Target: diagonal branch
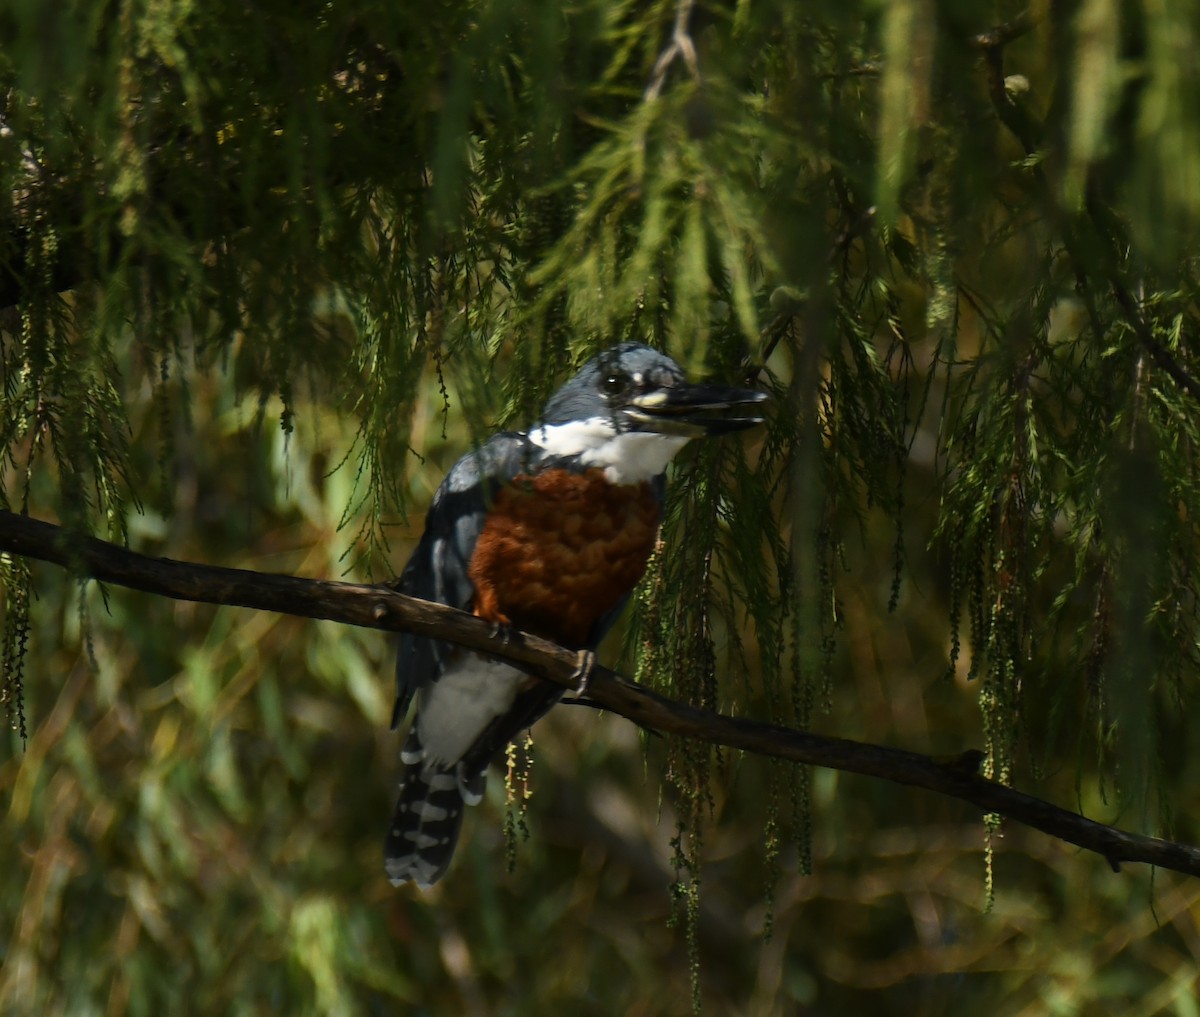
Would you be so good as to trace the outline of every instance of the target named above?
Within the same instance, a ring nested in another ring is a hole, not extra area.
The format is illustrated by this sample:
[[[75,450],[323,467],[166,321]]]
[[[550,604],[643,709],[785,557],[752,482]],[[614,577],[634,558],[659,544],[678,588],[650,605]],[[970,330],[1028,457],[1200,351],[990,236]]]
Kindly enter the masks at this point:
[[[251,608],[393,631],[408,631],[439,638],[510,662],[554,684],[574,689],[578,681],[578,654],[523,632],[496,637],[487,622],[451,608],[398,594],[387,587],[307,579],[180,562],[142,555],[94,538],[73,535],[55,525],[0,510],[0,552],[55,563],[79,575],[177,599]],[[596,704],[651,729],[768,756],[862,774],[917,787],[968,802],[985,813],[996,813],[1103,856],[1116,871],[1122,862],[1141,862],[1200,876],[1200,849],[1157,838],[1124,832],[984,778],[976,772],[976,755],[971,753],[947,763],[917,753],[810,733],[752,720],[734,718],[667,699],[599,665],[591,670],[586,694]]]
[[[1113,295],[1136,339],[1147,351],[1156,363],[1175,383],[1195,400],[1200,401],[1200,381],[1156,338],[1137,301],[1124,284],[1116,267],[1122,260],[1117,247],[1101,219],[1114,219],[1110,212],[1106,214],[1090,187],[1085,206],[1094,236],[1101,241],[1101,250],[1108,268],[1106,273]],[[1037,26],[1037,20],[1027,11],[1014,20],[972,37],[968,43],[982,52],[988,91],[997,116],[1020,141],[1027,155],[1034,156],[1042,142],[1043,128],[1025,108],[1014,101],[1008,92],[1004,67],[1004,47]],[[1056,199],[1041,166],[1034,166],[1032,176],[1038,183],[1052,219],[1059,227],[1078,281],[1084,286],[1090,277],[1082,244]],[[1097,335],[1103,334],[1089,296],[1089,311]]]
[[[1039,18],[1030,10],[1026,10],[1010,21],[976,34],[967,40],[969,45],[982,50],[999,49],[1034,30],[1038,26]]]
[[[1137,339],[1159,366],[1183,389],[1200,403],[1200,383],[1175,359],[1167,348],[1156,339],[1142,312],[1138,302],[1125,286],[1118,273],[1113,271],[1110,281],[1113,293]]]

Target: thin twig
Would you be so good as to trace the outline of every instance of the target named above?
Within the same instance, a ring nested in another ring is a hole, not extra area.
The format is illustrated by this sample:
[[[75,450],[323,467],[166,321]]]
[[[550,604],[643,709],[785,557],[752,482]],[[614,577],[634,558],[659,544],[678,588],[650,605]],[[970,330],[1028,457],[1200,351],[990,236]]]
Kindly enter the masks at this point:
[[[1138,302],[1114,271],[1110,280],[1113,293],[1138,341],[1164,371],[1196,400],[1200,401],[1200,382],[1189,373],[1154,336],[1143,316]]]
[[[698,83],[701,78],[694,44],[689,33],[689,24],[695,0],[679,0],[671,40],[657,60],[643,98],[647,103],[656,100],[663,88],[671,65],[678,59],[683,59],[694,81]]]
[[[0,551],[46,561],[68,568],[75,574],[177,599],[251,608],[393,631],[406,631],[437,638],[505,660],[549,682],[573,690],[578,684],[578,654],[531,635],[517,632],[496,636],[487,622],[445,606],[401,595],[385,587],[324,581],[179,562],[145,556],[94,538],[71,535],[60,527],[8,512],[0,512]],[[589,676],[587,695],[593,702],[650,729],[764,755],[861,774],[918,787],[968,802],[984,813],[997,813],[1103,856],[1116,871],[1122,862],[1142,862],[1192,875],[1200,875],[1200,849],[1162,839],[1124,832],[981,777],[976,771],[978,755],[969,753],[948,762],[915,753],[730,717],[667,699],[605,668],[596,665]]]

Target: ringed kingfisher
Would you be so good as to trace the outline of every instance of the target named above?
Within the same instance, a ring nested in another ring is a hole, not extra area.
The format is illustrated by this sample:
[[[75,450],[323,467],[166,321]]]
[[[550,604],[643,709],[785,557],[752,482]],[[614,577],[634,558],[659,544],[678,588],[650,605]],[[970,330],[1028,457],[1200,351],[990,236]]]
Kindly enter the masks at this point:
[[[404,593],[469,611],[501,628],[516,627],[586,654],[594,651],[621,611],[645,569],[658,534],[668,462],[694,437],[723,434],[762,423],[750,408],[767,397],[760,391],[689,383],[674,360],[641,343],[626,342],[597,355],[549,399],[538,423],[526,432],[501,432],[455,463],[434,496],[421,539],[397,586]],[[437,640],[404,633],[399,641],[394,729],[416,698],[415,716],[400,755],[407,768],[385,845],[385,870],[392,883],[430,887],[447,872],[458,836],[464,805],[480,801],[490,760],[559,700],[563,691],[512,666]]]

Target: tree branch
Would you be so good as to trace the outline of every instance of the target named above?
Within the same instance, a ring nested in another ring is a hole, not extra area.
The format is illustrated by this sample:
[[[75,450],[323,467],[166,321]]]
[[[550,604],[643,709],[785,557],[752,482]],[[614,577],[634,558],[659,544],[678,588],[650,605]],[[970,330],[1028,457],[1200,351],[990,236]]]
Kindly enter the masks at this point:
[[[1113,293],[1129,325],[1140,343],[1149,353],[1156,363],[1183,389],[1200,403],[1200,383],[1175,359],[1167,348],[1156,339],[1142,312],[1138,302],[1123,283],[1118,273],[1113,271],[1110,280]]]
[[[993,27],[970,37],[967,42],[973,47],[985,50],[998,49],[1003,47],[1027,34],[1037,27],[1039,19],[1030,10],[1026,10],[1010,21]]]
[[[1027,11],[1012,21],[971,37],[970,44],[982,52],[989,95],[998,117],[1020,141],[1027,155],[1034,155],[1038,150],[1043,132],[1042,125],[1008,95],[1004,67],[1004,46],[1036,27],[1037,20]],[[1085,208],[1095,235],[1103,244],[1108,280],[1113,294],[1135,337],[1160,368],[1194,399],[1200,402],[1200,383],[1154,335],[1138,303],[1124,284],[1116,267],[1122,260],[1101,219],[1100,209],[1089,184]],[[1078,281],[1089,278],[1079,239],[1074,234],[1040,167],[1034,167],[1033,174],[1040,186],[1052,219],[1059,227]],[[1089,300],[1089,315],[1097,335],[1103,334]]]
[[[0,551],[57,564],[78,575],[176,599],[258,609],[391,631],[407,631],[438,638],[506,660],[551,683],[573,690],[578,682],[578,654],[519,631],[497,637],[487,622],[451,608],[401,595],[387,587],[315,580],[188,563],[142,555],[94,538],[74,535],[54,525],[0,510]],[[598,665],[590,673],[586,695],[595,703],[650,729],[787,760],[866,775],[921,788],[968,802],[985,813],[996,813],[1103,856],[1116,872],[1122,862],[1143,862],[1192,875],[1200,875],[1200,849],[1157,838],[1124,832],[984,778],[976,772],[978,755],[970,752],[947,764],[921,754],[805,732],[761,722],[734,718],[670,700]]]
[[[694,44],[689,32],[689,23],[695,0],[679,0],[676,11],[671,40],[657,60],[651,76],[651,80],[644,93],[644,101],[651,102],[657,99],[665,83],[670,66],[678,59],[682,59],[686,65],[693,80],[699,83],[700,75],[697,57]]]

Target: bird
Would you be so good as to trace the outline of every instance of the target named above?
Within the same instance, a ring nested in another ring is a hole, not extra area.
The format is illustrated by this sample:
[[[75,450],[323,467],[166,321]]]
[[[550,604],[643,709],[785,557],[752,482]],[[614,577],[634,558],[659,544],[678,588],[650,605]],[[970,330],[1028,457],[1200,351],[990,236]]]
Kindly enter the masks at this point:
[[[457,461],[434,494],[421,538],[395,587],[402,593],[469,611],[503,631],[514,628],[546,638],[588,657],[611,628],[644,572],[657,539],[669,463],[690,440],[744,429],[763,422],[753,408],[768,397],[759,390],[690,383],[675,360],[643,343],[625,342],[598,353],[549,398],[538,421],[528,431],[501,431]],[[402,634],[396,663],[397,695],[391,727],[397,728],[415,699],[416,710],[400,754],[405,770],[384,849],[386,874],[394,886],[410,882],[427,890],[447,872],[458,838],[465,806],[481,801],[490,760],[560,700],[563,690],[504,663],[435,639]]]

